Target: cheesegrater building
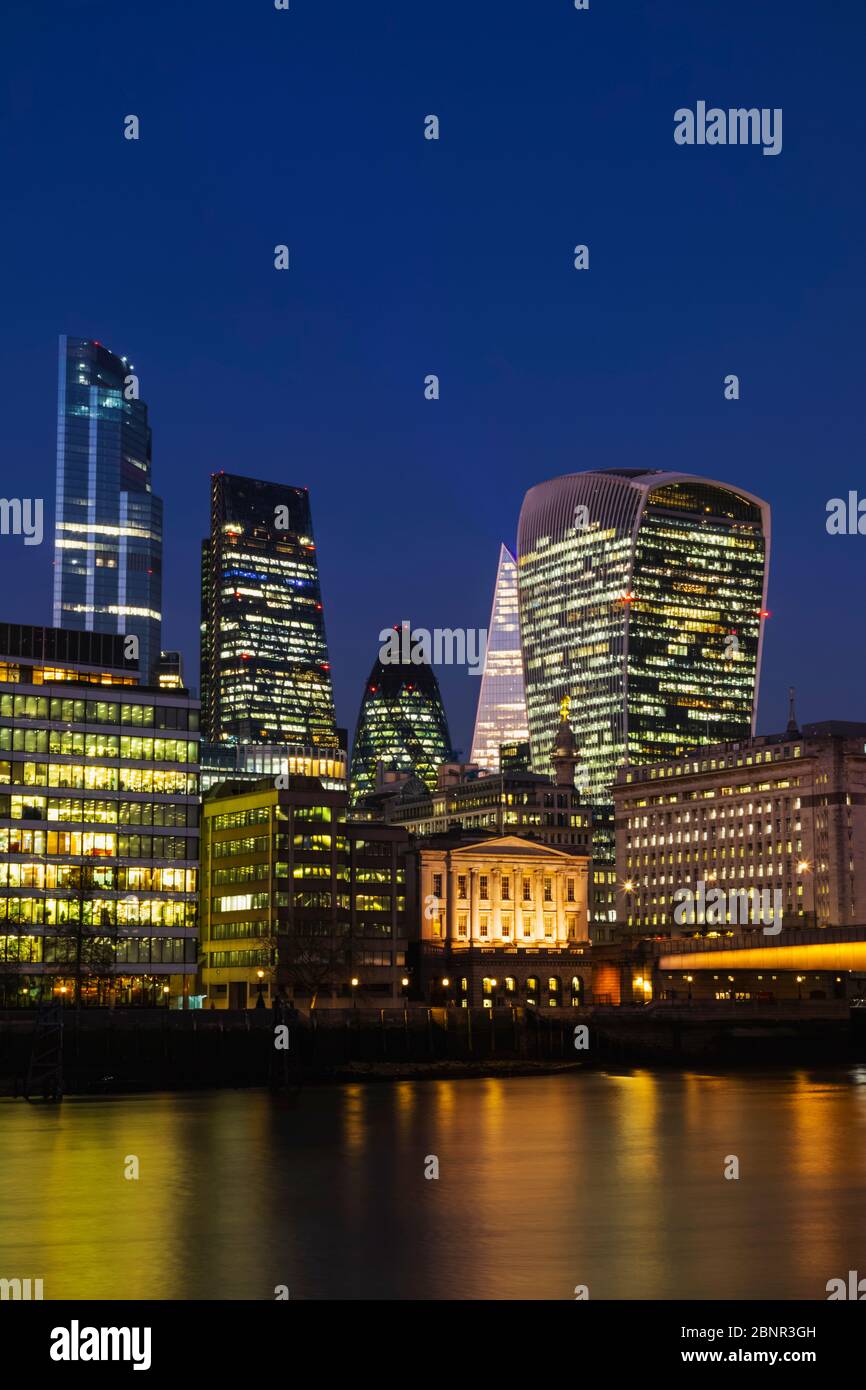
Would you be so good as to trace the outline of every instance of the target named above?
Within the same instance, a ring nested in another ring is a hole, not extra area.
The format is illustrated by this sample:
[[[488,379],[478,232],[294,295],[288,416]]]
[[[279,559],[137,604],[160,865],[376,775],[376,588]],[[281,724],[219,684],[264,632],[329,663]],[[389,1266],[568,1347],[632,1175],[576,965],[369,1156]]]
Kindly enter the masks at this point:
[[[222,473],[212,476],[210,536],[202,546],[201,691],[204,734],[207,744],[293,746],[323,750],[338,749],[331,675],[308,490]]]
[[[750,737],[754,728],[767,590],[771,512],[768,503],[736,487],[683,473],[633,469],[575,473],[539,484],[526,494],[518,525],[518,572],[521,636],[533,768],[545,772],[562,700],[567,697],[580,757],[577,782],[593,806],[596,861],[613,863],[612,789],[619,766],[664,759],[704,744]],[[613,921],[612,906],[602,914]]]
[[[431,790],[436,786],[438,767],[451,759],[451,742],[437,678],[429,662],[394,661],[386,662],[377,657],[365,686],[354,740],[350,770],[350,792],[353,805],[376,788],[379,763],[387,770],[414,776]]]
[[[134,636],[138,639],[138,660],[143,679],[152,679],[160,658],[163,506],[151,489],[151,435],[146,404],[138,398],[138,380],[131,364],[96,341],[64,335],[60,337],[58,401],[53,613],[55,627]]]

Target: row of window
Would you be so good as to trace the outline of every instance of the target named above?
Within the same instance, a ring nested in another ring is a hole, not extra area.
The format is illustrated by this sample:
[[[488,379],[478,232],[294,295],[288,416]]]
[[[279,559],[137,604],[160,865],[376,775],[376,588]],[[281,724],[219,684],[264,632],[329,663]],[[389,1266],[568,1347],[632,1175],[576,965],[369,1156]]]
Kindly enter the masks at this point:
[[[86,926],[147,926],[195,929],[198,921],[197,903],[149,898],[130,900],[86,900],[82,903],[79,898],[31,898],[22,896],[6,897],[0,896],[0,921],[52,926],[83,921]]]
[[[168,937],[103,938],[88,938],[85,964],[99,964],[99,968],[110,968],[112,962],[127,964],[175,964],[192,963],[196,960],[195,941]],[[78,942],[75,936],[0,935],[0,964],[16,963],[75,964],[78,958]]]
[[[133,802],[104,799],[46,798],[29,796],[0,797],[0,815],[10,819],[36,819],[57,822],[80,822],[96,824],[123,824],[165,827],[197,827],[199,819],[199,805],[191,803]],[[0,830],[0,851],[44,853],[45,832],[14,827]]]
[[[500,879],[500,897],[502,901],[511,901],[511,877],[503,874]],[[479,896],[482,901],[490,901],[489,882],[488,875],[481,874],[478,879],[479,887]],[[524,877],[520,880],[522,889],[522,902],[533,902],[532,883],[531,877]],[[553,878],[544,877],[542,887],[543,901],[552,903],[554,899]],[[468,901],[467,889],[468,877],[464,875],[457,875],[457,896],[459,900]],[[443,899],[443,881],[444,877],[442,873],[433,873],[433,895],[438,899]],[[575,902],[575,878],[569,877],[566,881],[566,902]]]
[[[522,936],[525,940],[535,938],[537,931],[537,921],[534,913],[522,914]],[[511,913],[501,913],[498,936],[506,941],[512,938],[514,926],[514,919]],[[481,939],[490,937],[492,923],[490,914],[480,913],[478,919],[478,935]],[[579,927],[579,918],[577,914],[566,914],[565,919],[566,931],[569,939],[577,939]],[[543,936],[548,939],[554,939],[556,932],[556,917],[552,914],[543,914]],[[457,938],[469,938],[469,913],[457,913]],[[433,936],[444,937],[446,933],[444,916],[440,913],[433,918]]]
[[[172,793],[196,795],[198,791],[198,777],[196,773],[155,769],[143,769],[124,766],[112,767],[95,764],[80,765],[33,762],[12,763],[0,759],[0,784],[112,791]]]
[[[118,736],[111,734],[16,728],[0,726],[0,750],[63,756],[85,756],[91,758],[121,758],[128,761],[176,762],[198,764],[198,743],[191,740],[175,738],[156,738],[133,735]]]
[[[0,697],[0,718],[7,717],[48,720],[54,723],[75,724],[103,723],[113,725],[129,725],[135,727],[176,729],[197,732],[199,728],[199,710],[185,706],[126,703],[3,693]]]

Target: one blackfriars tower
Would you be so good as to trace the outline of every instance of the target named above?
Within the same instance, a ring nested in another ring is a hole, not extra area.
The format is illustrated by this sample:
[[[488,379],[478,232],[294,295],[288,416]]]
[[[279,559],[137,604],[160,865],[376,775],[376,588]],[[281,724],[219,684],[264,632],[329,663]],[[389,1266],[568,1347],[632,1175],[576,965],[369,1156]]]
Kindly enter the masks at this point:
[[[142,681],[152,679],[161,652],[163,503],[151,490],[151,435],[146,404],[140,399],[134,365],[96,341],[63,335],[59,341],[59,371],[53,619],[55,627],[135,636]],[[136,655],[134,644],[127,655]]]

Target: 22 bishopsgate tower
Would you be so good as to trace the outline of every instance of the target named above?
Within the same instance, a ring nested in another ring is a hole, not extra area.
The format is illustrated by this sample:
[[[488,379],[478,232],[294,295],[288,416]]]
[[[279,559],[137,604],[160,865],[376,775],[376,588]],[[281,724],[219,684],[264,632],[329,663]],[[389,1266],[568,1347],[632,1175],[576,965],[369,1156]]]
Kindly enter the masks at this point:
[[[162,581],[162,501],[151,491],[151,436],[145,403],[138,398],[138,380],[130,363],[95,341],[64,335],[60,337],[53,618],[56,627],[135,636],[142,679],[150,677],[160,656]]]
[[[521,511],[518,542],[521,633],[533,767],[544,771],[564,697],[569,697],[583,780],[595,805],[609,803],[618,766],[671,757],[700,745],[751,736],[754,726],[769,562],[770,512],[768,504],[740,489],[683,473],[624,469],[572,474],[540,484],[528,491]]]
[[[338,747],[331,676],[308,490],[220,472],[211,478],[211,533],[202,548],[201,692],[203,727],[210,744],[303,745],[316,748]]]

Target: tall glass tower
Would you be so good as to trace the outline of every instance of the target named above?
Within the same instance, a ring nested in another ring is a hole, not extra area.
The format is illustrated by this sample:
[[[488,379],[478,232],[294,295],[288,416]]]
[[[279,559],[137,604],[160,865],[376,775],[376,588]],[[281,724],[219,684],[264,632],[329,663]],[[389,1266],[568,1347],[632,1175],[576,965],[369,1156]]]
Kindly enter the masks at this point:
[[[492,771],[499,771],[500,746],[507,743],[527,741],[528,733],[519,626],[517,570],[515,558],[503,543],[500,550],[487,642],[486,660],[481,682],[470,758],[472,762]]]
[[[751,736],[754,729],[767,588],[770,538],[770,505],[741,489],[687,474],[634,469],[577,473],[542,483],[527,492],[519,520],[518,563],[521,634],[533,768],[546,772],[563,699],[567,696],[580,759],[577,779],[596,808],[612,805],[612,784],[619,765],[669,758],[701,745]],[[600,856],[604,857],[604,817],[594,813]]]
[[[142,681],[152,680],[160,656],[161,632],[163,502],[151,491],[151,436],[145,403],[137,398],[138,385],[132,364],[97,342],[64,335],[59,339],[59,372],[53,620],[56,627],[137,636]]]
[[[438,767],[452,757],[450,734],[436,676],[430,663],[395,662],[385,663],[377,657],[366,684],[359,714],[352,754],[349,782],[352,803],[375,788],[377,764],[381,762],[387,770],[413,774],[432,790],[436,785]]]
[[[208,744],[299,744],[319,748],[338,748],[332,683],[308,490],[224,473],[212,475],[210,537],[202,545],[201,687],[203,727]]]
[[[519,586],[521,630],[533,766],[545,772],[564,696],[570,698],[570,716],[592,798],[607,801],[617,768],[625,762],[661,760],[700,745],[750,736],[754,726],[767,585],[770,535],[770,505],[743,491],[690,475],[639,470],[618,470],[570,475],[533,487],[525,498],[519,522]]]

